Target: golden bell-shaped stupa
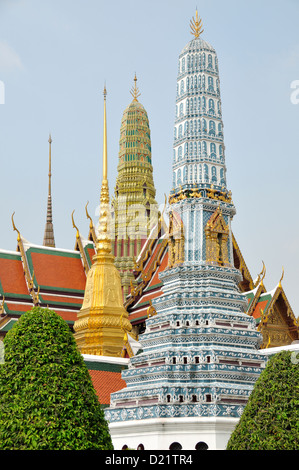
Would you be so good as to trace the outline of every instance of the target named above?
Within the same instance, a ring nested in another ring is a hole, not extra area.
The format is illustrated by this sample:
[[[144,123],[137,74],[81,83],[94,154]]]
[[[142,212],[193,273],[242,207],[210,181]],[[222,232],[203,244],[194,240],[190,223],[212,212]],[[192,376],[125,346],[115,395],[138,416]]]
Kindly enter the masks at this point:
[[[123,305],[123,299],[120,275],[114,263],[114,259],[109,231],[110,225],[110,215],[109,192],[107,174],[107,130],[106,107],[106,87],[104,93],[104,123],[103,146],[103,176],[100,200],[100,210],[98,234],[95,249],[96,253],[93,259],[93,264],[88,272],[83,304],[74,326],[76,342],[82,354],[86,354],[119,357],[124,354],[124,345],[127,332],[131,330],[131,324],[128,318],[128,314]]]

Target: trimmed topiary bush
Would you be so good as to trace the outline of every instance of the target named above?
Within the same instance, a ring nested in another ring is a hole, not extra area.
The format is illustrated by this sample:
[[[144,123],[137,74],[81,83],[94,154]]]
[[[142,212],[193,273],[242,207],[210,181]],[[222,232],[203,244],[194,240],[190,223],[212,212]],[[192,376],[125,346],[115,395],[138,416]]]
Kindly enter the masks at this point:
[[[71,332],[65,321],[51,310],[37,307],[24,314],[4,338],[5,352],[4,363],[0,365],[0,450],[83,450],[88,449],[107,450],[113,449],[108,427],[104,414],[93,387],[89,373]]]
[[[271,357],[256,383],[246,406],[238,424],[233,432],[227,445],[227,450],[299,450],[299,364],[294,353],[287,351],[283,351]]]

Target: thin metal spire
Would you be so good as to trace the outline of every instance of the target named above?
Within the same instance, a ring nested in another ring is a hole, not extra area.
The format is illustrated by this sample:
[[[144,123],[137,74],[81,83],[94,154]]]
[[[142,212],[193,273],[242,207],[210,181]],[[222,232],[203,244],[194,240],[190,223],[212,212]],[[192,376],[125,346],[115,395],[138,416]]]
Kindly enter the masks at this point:
[[[105,84],[103,93],[104,97],[104,117],[103,136],[103,180],[107,180],[107,163],[108,165],[107,158],[107,126],[106,107],[106,99],[107,93],[106,86]]]
[[[133,87],[132,88],[130,92],[134,99],[134,101],[138,101],[137,97],[138,98],[141,94],[139,91],[138,87],[137,86],[137,79],[136,74],[135,72],[134,82],[135,82]]]
[[[46,224],[45,228],[43,244],[44,246],[55,247],[54,231],[53,227],[52,208],[51,185],[51,178],[52,174],[51,171],[51,147],[52,141],[51,134],[49,134],[49,158],[48,189],[47,212]]]
[[[96,244],[96,249],[97,255],[103,254],[105,255],[112,252],[110,236],[109,232],[110,214],[110,208],[108,178],[108,167],[107,144],[107,126],[106,103],[106,98],[107,94],[106,85],[105,85],[103,94],[104,96],[104,108],[103,141],[103,171],[101,191],[100,198],[100,212],[98,230],[98,234]]]

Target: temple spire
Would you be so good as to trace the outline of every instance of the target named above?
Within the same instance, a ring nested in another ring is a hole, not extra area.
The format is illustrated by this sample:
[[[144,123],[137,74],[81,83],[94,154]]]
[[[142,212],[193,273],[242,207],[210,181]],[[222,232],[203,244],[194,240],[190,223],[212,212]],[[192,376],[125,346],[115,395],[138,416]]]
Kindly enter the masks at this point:
[[[133,87],[132,88],[130,92],[133,97],[134,101],[138,101],[137,97],[138,98],[141,94],[139,91],[139,90],[137,86],[137,79],[136,74],[135,72],[134,82],[135,82]]]
[[[100,214],[99,219],[98,234],[96,244],[96,251],[97,255],[111,254],[112,250],[111,245],[111,237],[109,232],[110,224],[110,214],[108,176],[108,167],[107,144],[107,125],[106,102],[107,91],[105,85],[103,94],[104,96],[104,105],[103,128],[103,170],[101,191],[100,200]]]
[[[103,144],[103,175],[100,199],[100,209],[98,233],[95,245],[95,254],[93,258],[93,263],[87,274],[86,284],[83,304],[74,325],[75,337],[78,347],[82,354],[91,354],[116,357],[120,357],[125,354],[125,336],[133,328],[128,318],[128,314],[123,305],[123,300],[120,275],[114,263],[114,256],[112,252],[110,229],[110,217],[109,194],[107,172],[107,132],[106,99],[107,91],[104,87],[104,121]]]
[[[107,93],[106,86],[104,86],[104,92],[103,90],[104,100],[104,115],[103,134],[103,180],[107,180],[107,125],[106,106],[106,99]]]
[[[53,228],[52,209],[51,184],[51,175],[52,177],[51,168],[51,147],[52,141],[51,134],[49,134],[49,157],[48,190],[47,213],[43,244],[44,246],[55,247],[54,230]]]
[[[194,16],[190,22],[191,34],[192,34],[197,38],[202,34],[204,30],[202,26],[202,21],[200,17],[198,16],[198,12],[196,8],[196,16],[194,20]]]
[[[131,285],[135,283],[134,264],[151,231],[152,227],[157,221],[158,205],[155,199],[156,191],[154,183],[151,149],[150,127],[147,112],[138,98],[140,94],[137,85],[137,78],[135,73],[134,85],[130,91],[133,99],[123,112],[120,131],[118,173],[115,186],[114,195],[111,202],[114,218],[114,239],[113,248],[115,256],[115,263],[121,274],[124,299],[130,293]],[[132,176],[135,180],[132,185]]]

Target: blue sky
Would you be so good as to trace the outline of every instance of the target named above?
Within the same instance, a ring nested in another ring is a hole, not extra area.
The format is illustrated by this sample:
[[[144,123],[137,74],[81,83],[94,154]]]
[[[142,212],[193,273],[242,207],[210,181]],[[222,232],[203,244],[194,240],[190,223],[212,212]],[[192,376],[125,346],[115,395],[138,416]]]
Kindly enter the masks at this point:
[[[253,278],[261,271],[263,260],[267,269],[265,284],[269,290],[275,288],[280,278],[283,266],[285,271],[283,285],[294,312],[298,316],[299,300],[296,294],[299,275],[299,264],[297,203],[299,160],[299,105],[291,102],[291,83],[299,78],[299,39],[298,30],[299,2],[295,0],[253,0],[249,2],[237,0],[170,0],[108,0],[0,0],[0,81],[5,85],[5,104],[0,104],[0,153],[1,165],[0,210],[1,221],[0,248],[8,250],[16,249],[16,232],[12,231],[11,216],[15,210],[15,222],[22,235],[32,243],[42,244],[46,216],[48,169],[48,134],[52,134],[52,186],[54,229],[57,247],[74,249],[75,231],[72,226],[71,213],[75,209],[75,220],[83,236],[88,235],[88,222],[85,215],[85,206],[88,200],[90,213],[95,220],[99,199],[101,182],[103,91],[104,81],[107,87],[108,141],[110,195],[113,191],[117,170],[120,123],[123,111],[131,100],[130,91],[136,71],[141,95],[139,99],[146,109],[150,120],[154,174],[158,202],[162,204],[171,187],[172,144],[178,55],[190,38],[189,22],[197,6],[204,25],[203,38],[215,47],[219,61],[228,185],[238,212],[233,221],[233,230]]]

